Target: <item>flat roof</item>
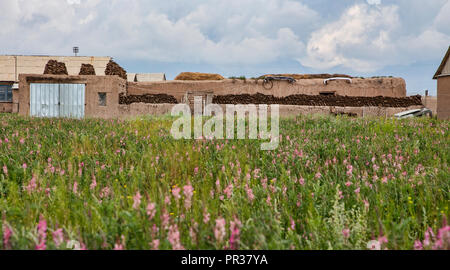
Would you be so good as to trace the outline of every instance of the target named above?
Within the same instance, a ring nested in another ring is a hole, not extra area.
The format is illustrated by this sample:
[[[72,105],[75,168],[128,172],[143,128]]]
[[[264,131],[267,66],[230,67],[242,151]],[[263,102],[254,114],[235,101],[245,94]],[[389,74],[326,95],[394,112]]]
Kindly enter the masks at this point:
[[[72,55],[40,55],[36,54],[34,55],[30,55],[12,54],[0,54],[0,56],[18,56],[35,57],[91,57],[108,58],[113,58],[110,56],[101,56],[77,55],[78,56]]]

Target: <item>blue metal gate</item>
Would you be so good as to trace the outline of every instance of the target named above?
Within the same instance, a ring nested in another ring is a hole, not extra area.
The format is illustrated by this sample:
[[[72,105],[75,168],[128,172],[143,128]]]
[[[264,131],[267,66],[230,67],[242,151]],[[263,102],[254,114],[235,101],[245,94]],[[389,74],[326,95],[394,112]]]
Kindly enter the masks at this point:
[[[30,115],[37,117],[55,117],[78,118],[84,118],[85,101],[85,84],[48,84],[32,83],[30,86]]]

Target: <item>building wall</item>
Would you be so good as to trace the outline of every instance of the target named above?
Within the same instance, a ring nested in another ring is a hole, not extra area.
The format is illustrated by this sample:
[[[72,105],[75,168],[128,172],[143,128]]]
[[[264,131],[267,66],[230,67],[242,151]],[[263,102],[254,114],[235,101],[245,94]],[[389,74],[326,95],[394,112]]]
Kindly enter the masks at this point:
[[[437,115],[437,97],[433,96],[423,96],[422,98],[422,102],[425,107],[429,109],[433,112],[433,116]]]
[[[142,115],[157,115],[170,114],[174,104],[152,104],[136,103],[129,105],[119,105],[119,93],[126,93],[126,81],[116,76],[77,76],[51,75],[21,74],[19,77],[19,90],[15,91],[13,95],[13,102],[12,107],[17,106],[17,112],[22,115],[28,116],[30,112],[30,83],[80,83],[86,85],[85,106],[85,117],[92,118],[123,118],[134,117]],[[373,116],[390,117],[396,113],[411,109],[419,108],[420,106],[405,108],[357,107],[307,106],[280,105],[280,113],[281,117],[286,117],[304,114],[329,114],[333,112],[340,113],[354,113],[362,117]],[[101,91],[107,93],[107,106],[103,107],[98,105],[98,95]],[[228,91],[229,89],[223,88],[222,91]],[[244,84],[240,82],[234,84],[240,83],[242,88]],[[182,83],[184,91],[186,85]],[[153,91],[161,93],[158,89]],[[207,87],[211,83],[205,83]],[[221,105],[224,109],[226,105]],[[134,89],[135,92],[140,89]]]
[[[450,59],[448,59],[445,66],[444,67],[441,73],[441,75],[450,75]]]
[[[318,114],[327,115],[331,113],[350,113],[355,114],[359,117],[391,117],[398,113],[409,110],[422,108],[419,106],[403,107],[397,108],[375,107],[345,107],[323,106],[310,106],[288,105],[279,105],[279,109],[280,117],[294,117],[298,115]],[[170,115],[174,104],[155,104],[136,103],[128,105],[119,105],[120,118],[133,118],[144,115]],[[226,112],[226,105],[220,104],[224,113]]]
[[[112,57],[87,57],[79,56],[81,57],[69,56],[10,56],[0,55],[0,81],[4,81],[19,82],[18,78],[19,74],[43,74],[45,67],[49,60],[56,60],[65,63],[68,71],[69,75],[78,75],[82,64],[90,64],[94,66],[97,75],[105,75],[106,66]]]
[[[86,86],[85,101],[85,117],[100,118],[112,118],[119,117],[119,93],[126,93],[126,81],[116,76],[85,76],[44,75],[21,74],[19,77],[19,90],[14,93],[15,97],[13,102],[17,102],[18,110],[17,110],[20,115],[28,116],[30,113],[30,83],[66,83],[85,84]],[[99,102],[98,93],[106,93],[107,97],[106,106],[99,106]]]
[[[438,86],[437,87],[437,115],[439,119],[450,119],[450,76],[445,76],[443,77],[439,77],[437,81]]]
[[[9,102],[0,102],[0,113],[12,113],[13,111],[13,104]]]
[[[270,90],[265,89],[262,84],[262,79],[257,83],[253,80],[244,81],[240,80],[206,81],[170,81],[160,82],[139,83],[128,82],[128,95],[157,94],[163,93],[173,95],[179,102],[187,91],[212,91],[216,95],[241,94],[253,94],[260,93],[280,97],[298,94],[318,95],[322,92],[326,92],[335,91],[338,95],[375,97],[376,96],[399,97],[406,97],[406,84],[404,80],[400,78],[380,78],[378,79],[354,79],[351,84],[345,81],[331,81],[328,85],[324,85],[324,80],[320,79],[316,79],[300,80],[292,84],[285,82],[274,82],[274,87]]]

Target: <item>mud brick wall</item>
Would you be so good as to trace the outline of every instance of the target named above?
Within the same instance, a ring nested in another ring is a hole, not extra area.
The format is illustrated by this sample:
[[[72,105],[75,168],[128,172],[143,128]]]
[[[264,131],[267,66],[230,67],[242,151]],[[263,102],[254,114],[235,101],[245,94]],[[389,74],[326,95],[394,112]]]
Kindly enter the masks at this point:
[[[19,90],[14,92],[13,95],[14,102],[17,102],[18,106],[18,114],[26,116],[30,114],[30,83],[65,83],[86,84],[85,101],[85,117],[102,118],[114,118],[120,116],[119,109],[119,95],[125,93],[126,93],[126,81],[116,76],[98,76],[82,75],[78,76],[56,75],[47,75],[21,74],[19,77]],[[106,93],[107,95],[106,106],[100,106],[99,103],[98,93]]]
[[[250,79],[245,81],[241,80],[233,80],[229,79],[221,81],[176,81],[154,82],[140,83],[128,82],[128,95],[157,94],[165,94],[172,95],[180,102],[186,92],[205,91],[211,91],[216,95],[225,95],[252,94],[261,93],[267,95],[273,95],[277,97],[283,97],[297,94],[318,95],[322,92],[334,92],[338,95],[343,96],[351,96],[374,97],[378,96],[393,97],[406,97],[406,84],[404,80],[400,78],[373,78],[369,79],[354,79],[351,84],[345,81],[332,81],[325,85],[323,79],[311,79],[299,80],[292,84],[285,82],[274,82],[273,88],[269,90],[265,89],[262,84],[262,80],[257,81]]]
[[[396,114],[408,110],[419,109],[423,106],[398,107],[394,108],[376,107],[345,107],[323,106],[310,106],[288,105],[280,105],[279,108],[280,117],[284,118],[289,117],[294,117],[300,115],[304,115],[319,114],[323,115],[338,114],[349,114],[361,117],[391,117]],[[170,115],[174,104],[156,104],[135,103],[128,105],[119,105],[120,118],[129,119],[144,115]],[[224,113],[226,112],[226,104],[220,104],[221,107]],[[270,105],[269,108],[268,106],[270,114]]]
[[[450,76],[444,76],[446,77],[442,77],[438,78],[437,103],[437,115],[439,119],[450,119]]]
[[[0,102],[0,113],[12,113],[13,111],[13,103],[9,102]]]

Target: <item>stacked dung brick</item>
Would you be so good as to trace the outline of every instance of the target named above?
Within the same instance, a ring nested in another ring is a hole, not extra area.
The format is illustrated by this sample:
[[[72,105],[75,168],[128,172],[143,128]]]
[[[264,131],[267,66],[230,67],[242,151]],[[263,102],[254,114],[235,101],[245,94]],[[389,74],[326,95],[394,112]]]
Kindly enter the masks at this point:
[[[89,64],[82,64],[80,70],[79,75],[96,75],[95,68],[94,69],[93,65]]]
[[[342,96],[302,95],[293,95],[285,97],[276,97],[272,95],[266,95],[258,93],[254,95],[245,94],[239,95],[231,95],[215,96],[212,103],[221,104],[270,104],[291,105],[314,106],[328,106],[351,107],[366,107],[370,106],[379,107],[398,107],[421,106],[422,102],[420,95],[416,96],[400,98],[386,97],[378,96],[380,97],[362,97]]]
[[[68,75],[68,72],[65,63],[59,62],[55,60],[49,60],[45,67],[44,74],[61,75]]]
[[[122,67],[112,60],[109,60],[111,61],[107,64],[105,72],[105,75],[117,75],[122,78],[126,80],[127,80],[127,73]]]
[[[128,105],[134,103],[143,103],[156,104],[163,103],[176,104],[178,103],[175,97],[169,95],[163,94],[156,94],[134,95],[130,95],[128,96],[120,93],[119,98],[119,104],[124,104]]]

